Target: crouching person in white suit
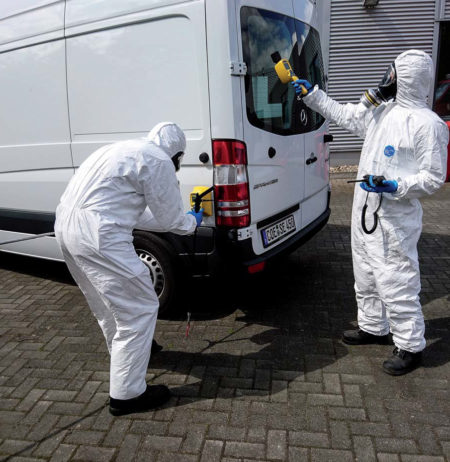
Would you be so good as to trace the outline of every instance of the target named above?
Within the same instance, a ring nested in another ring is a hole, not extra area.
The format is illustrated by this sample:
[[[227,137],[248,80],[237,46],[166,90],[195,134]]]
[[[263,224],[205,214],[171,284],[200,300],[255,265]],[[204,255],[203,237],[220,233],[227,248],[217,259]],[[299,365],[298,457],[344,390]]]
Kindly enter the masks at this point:
[[[177,125],[172,123],[160,123],[145,138],[120,142],[100,148],[87,158],[74,175],[62,197],[56,212],[55,233],[70,272],[82,291],[103,332],[111,358],[110,375],[110,412],[115,415],[146,411],[160,406],[170,398],[170,390],[164,385],[148,386],[145,381],[159,305],[148,268],[138,257],[133,246],[133,228],[140,227],[150,230],[189,234],[201,223],[202,213],[184,212],[176,175],[186,144],[185,135]]]

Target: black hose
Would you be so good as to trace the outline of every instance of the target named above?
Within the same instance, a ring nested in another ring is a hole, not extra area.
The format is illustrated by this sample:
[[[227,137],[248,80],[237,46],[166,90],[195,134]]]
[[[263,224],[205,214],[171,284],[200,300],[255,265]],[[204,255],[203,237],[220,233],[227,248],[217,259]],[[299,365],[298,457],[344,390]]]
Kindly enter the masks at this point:
[[[210,188],[206,190],[202,193],[201,194],[197,193],[194,200],[194,210],[197,214],[201,208],[202,198],[214,190],[214,186],[211,186]]]
[[[202,193],[201,194],[197,193],[194,200],[194,210],[197,214],[198,213],[201,207],[201,205],[203,197],[210,193],[214,190],[214,186],[212,186],[206,190]],[[191,255],[191,259],[194,271],[195,273],[197,269],[198,269],[196,253],[197,247],[197,226],[194,232],[192,251]],[[207,261],[207,256],[206,259]]]
[[[196,255],[197,245],[197,228],[196,226],[193,237],[193,244],[191,258],[192,263],[194,272],[195,274],[197,270],[197,259]]]
[[[368,207],[367,203],[368,195],[369,197],[369,192],[367,192],[366,200],[362,210],[361,220],[361,224],[364,232],[367,234],[371,234],[376,230],[378,223],[378,212],[381,206],[383,198],[383,194],[381,192],[379,203],[377,208],[373,214],[374,223],[372,229],[368,230],[366,226],[366,212]]]

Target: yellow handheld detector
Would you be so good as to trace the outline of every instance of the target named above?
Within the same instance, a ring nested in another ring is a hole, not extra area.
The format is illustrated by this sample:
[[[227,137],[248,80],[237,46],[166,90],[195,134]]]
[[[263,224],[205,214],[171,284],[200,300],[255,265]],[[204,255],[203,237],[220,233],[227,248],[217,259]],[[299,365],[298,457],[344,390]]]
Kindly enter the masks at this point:
[[[272,59],[275,64],[275,70],[280,80],[283,84],[287,84],[294,81],[299,80],[295,74],[288,60],[286,59],[282,59],[280,53],[276,52],[271,55]],[[308,92],[306,88],[301,84],[302,95],[306,95]]]
[[[212,207],[212,189],[205,186],[195,186],[190,194],[190,204],[192,209],[196,209],[196,213],[201,207],[205,211],[202,213],[206,216],[210,216],[213,214]]]

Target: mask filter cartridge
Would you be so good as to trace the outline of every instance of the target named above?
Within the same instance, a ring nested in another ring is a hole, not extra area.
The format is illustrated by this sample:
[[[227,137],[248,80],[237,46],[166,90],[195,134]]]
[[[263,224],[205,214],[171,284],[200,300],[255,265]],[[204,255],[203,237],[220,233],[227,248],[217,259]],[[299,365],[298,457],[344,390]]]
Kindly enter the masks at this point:
[[[377,89],[372,89],[366,90],[361,98],[361,102],[367,107],[378,107],[382,102],[386,102],[390,100],[395,98],[397,91],[397,77],[396,72],[395,65],[396,64],[392,63],[387,70],[384,76],[378,85]]]

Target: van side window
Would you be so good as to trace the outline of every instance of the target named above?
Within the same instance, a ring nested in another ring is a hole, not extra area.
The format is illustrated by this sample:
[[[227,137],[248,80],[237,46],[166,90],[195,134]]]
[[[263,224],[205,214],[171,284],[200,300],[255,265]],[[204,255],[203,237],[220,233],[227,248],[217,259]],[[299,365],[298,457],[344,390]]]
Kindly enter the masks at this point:
[[[274,52],[279,52],[282,58],[288,59],[298,76],[305,78],[324,89],[324,75],[320,47],[319,35],[316,31],[305,24],[284,15],[260,9],[244,6],[241,10],[241,22],[244,60],[247,64],[248,72],[245,78],[247,116],[251,124],[266,131],[285,136],[309,132],[318,128],[325,121],[321,116],[307,108],[302,101],[297,99],[294,89],[291,85],[282,84],[278,79],[271,56]]]

